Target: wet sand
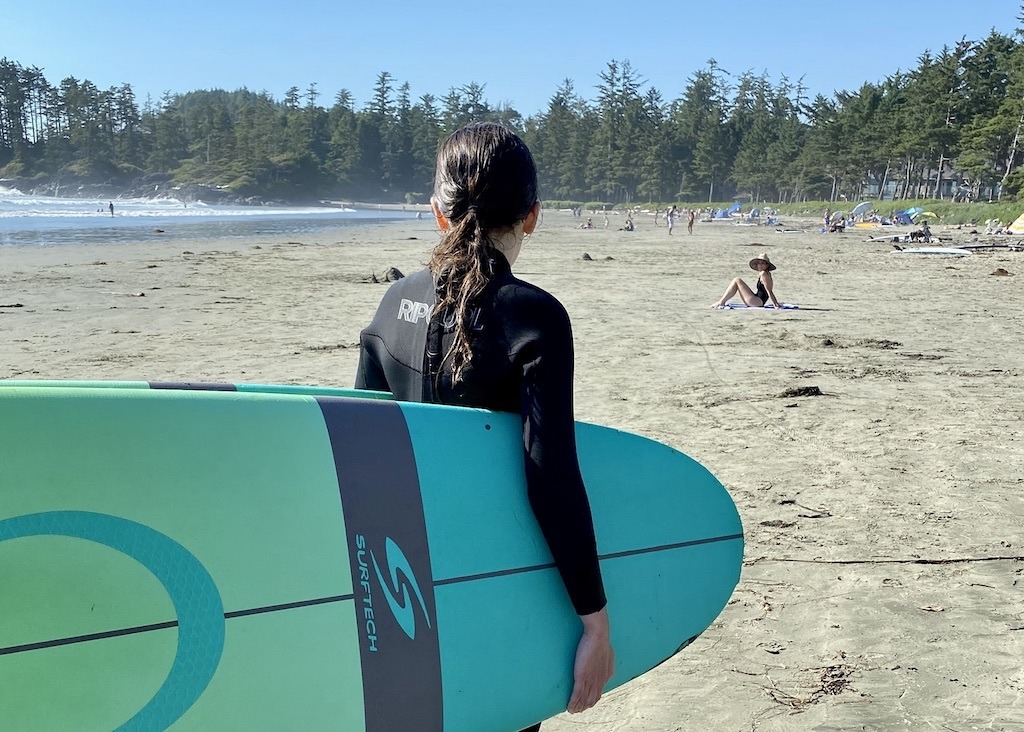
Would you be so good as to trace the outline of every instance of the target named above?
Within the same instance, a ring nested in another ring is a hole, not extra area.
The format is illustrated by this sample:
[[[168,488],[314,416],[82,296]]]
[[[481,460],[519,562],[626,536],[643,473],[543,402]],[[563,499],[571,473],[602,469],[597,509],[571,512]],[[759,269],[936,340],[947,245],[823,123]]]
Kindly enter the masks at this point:
[[[549,210],[514,269],[563,300],[573,320],[577,355],[576,418],[638,432],[677,447],[704,463],[728,487],[741,511],[748,540],[743,578],[725,612],[695,644],[656,670],[610,694],[589,713],[550,721],[545,731],[1024,729],[1024,409],[1020,396],[1024,373],[1023,254],[1000,250],[959,258],[890,254],[891,244],[865,241],[870,231],[821,236],[813,221],[783,220],[800,233],[781,234],[770,228],[698,223],[691,237],[678,225],[673,236],[643,216],[635,233],[620,232],[621,216],[611,216],[610,229],[577,230],[579,219]],[[0,249],[0,378],[185,380],[350,385],[356,367],[359,329],[369,321],[386,286],[368,280],[391,265],[407,273],[421,266],[437,236],[429,220],[346,229],[300,242],[276,240]],[[709,308],[733,276],[756,280],[746,261],[764,250],[777,265],[776,292],[799,311],[717,311]],[[821,396],[781,396],[802,387],[818,387]]]

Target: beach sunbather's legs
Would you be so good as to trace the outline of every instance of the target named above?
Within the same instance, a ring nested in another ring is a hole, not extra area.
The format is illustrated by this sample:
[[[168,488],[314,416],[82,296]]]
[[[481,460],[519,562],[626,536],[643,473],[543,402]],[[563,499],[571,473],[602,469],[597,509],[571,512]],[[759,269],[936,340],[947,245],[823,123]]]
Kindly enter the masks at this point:
[[[711,307],[720,307],[724,305],[734,296],[738,293],[745,304],[749,307],[763,307],[764,303],[750,288],[741,278],[735,278],[730,284],[721,299]]]

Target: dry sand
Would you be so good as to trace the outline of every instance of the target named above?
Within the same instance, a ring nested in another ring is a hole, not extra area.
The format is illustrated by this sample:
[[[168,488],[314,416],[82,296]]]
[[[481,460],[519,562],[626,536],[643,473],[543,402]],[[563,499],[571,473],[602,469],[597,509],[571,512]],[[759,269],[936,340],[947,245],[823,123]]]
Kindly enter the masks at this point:
[[[634,431],[671,444],[697,458],[723,481],[740,507],[748,539],[743,579],[719,620],[691,647],[662,667],[608,695],[594,711],[545,723],[545,730],[917,730],[1024,729],[1024,440],[1021,380],[1024,373],[1024,254],[997,252],[961,258],[892,256],[886,243],[866,243],[864,231],[825,236],[810,231],[794,234],[721,223],[698,224],[692,237],[680,226],[672,238],[645,216],[634,234],[618,232],[622,217],[612,216],[610,229],[579,231],[570,215],[548,211],[515,269],[562,300],[573,318],[577,351],[576,418]],[[390,265],[408,273],[421,265],[437,237],[429,221],[346,229],[308,241],[191,242],[162,245],[0,249],[0,378],[190,380],[349,385],[355,373],[359,329],[368,322],[386,286],[364,281]],[[717,311],[708,309],[734,275],[755,279],[746,261],[763,250],[777,263],[776,291],[798,311]],[[785,389],[818,386],[823,396],[781,398]],[[991,275],[1000,266],[1014,276]]]

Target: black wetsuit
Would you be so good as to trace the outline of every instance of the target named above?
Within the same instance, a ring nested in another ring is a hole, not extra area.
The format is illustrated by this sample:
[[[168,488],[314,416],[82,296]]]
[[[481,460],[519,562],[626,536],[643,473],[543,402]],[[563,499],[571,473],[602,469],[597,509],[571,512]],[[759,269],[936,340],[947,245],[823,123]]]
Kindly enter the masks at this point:
[[[526,478],[529,500],[577,614],[595,613],[606,605],[598,561],[591,514],[577,459],[572,404],[573,354],[571,327],[566,311],[552,295],[513,276],[506,260],[498,254],[494,263],[495,273],[473,312],[472,361],[461,382],[453,386],[448,362],[441,363],[455,336],[443,324],[444,318],[430,318],[435,302],[435,285],[430,271],[424,270],[398,281],[387,291],[371,324],[361,334],[359,364],[355,387],[389,391],[399,400],[469,406],[522,414]]]

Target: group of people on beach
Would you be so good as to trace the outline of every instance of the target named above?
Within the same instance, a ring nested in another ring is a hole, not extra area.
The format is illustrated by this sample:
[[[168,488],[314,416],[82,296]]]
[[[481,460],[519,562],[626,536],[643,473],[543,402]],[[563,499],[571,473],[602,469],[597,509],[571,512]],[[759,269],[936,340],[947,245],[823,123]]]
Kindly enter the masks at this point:
[[[665,219],[669,235],[673,233],[676,223],[680,218],[685,217],[687,224],[687,232],[692,235],[697,213],[695,209],[679,209],[676,205],[672,205],[663,212],[655,207],[653,214],[655,226],[659,226],[659,219]],[[633,217],[633,210],[626,208],[626,220],[619,231],[634,232],[636,227]],[[597,228],[594,223],[592,217],[587,217],[586,221],[579,224],[576,228],[583,229],[593,229]],[[609,228],[609,220],[607,210],[604,214],[604,229]],[[575,218],[578,209],[574,207],[572,211]]]
[[[693,229],[696,218],[696,211],[693,209],[680,209],[674,204],[667,209],[664,214],[669,235],[672,235],[676,220],[685,215],[687,222],[687,233],[693,235]],[[655,224],[657,225],[659,213],[655,208]]]
[[[823,233],[842,233],[846,228],[848,223],[846,218],[840,214],[833,214],[830,209],[826,208],[822,217],[823,228],[822,229]]]

